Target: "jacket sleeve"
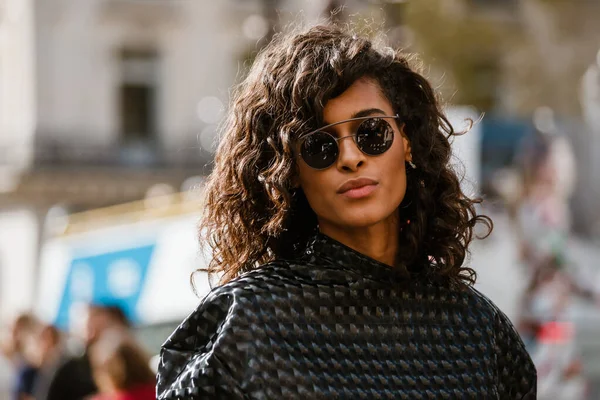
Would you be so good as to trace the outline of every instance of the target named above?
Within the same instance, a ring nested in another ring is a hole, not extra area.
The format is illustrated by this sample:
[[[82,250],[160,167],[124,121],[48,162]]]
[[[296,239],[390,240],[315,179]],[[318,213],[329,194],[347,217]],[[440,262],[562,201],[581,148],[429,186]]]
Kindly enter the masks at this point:
[[[235,317],[233,294],[216,288],[204,298],[199,306],[175,331],[162,346],[157,378],[157,400],[194,399],[243,399],[244,395],[240,382],[243,377],[245,356],[238,348],[238,339],[234,333]]]
[[[495,322],[497,362],[499,385],[499,393],[501,399],[535,400],[537,393],[537,374],[535,366],[528,353],[518,333],[506,315],[498,309]]]

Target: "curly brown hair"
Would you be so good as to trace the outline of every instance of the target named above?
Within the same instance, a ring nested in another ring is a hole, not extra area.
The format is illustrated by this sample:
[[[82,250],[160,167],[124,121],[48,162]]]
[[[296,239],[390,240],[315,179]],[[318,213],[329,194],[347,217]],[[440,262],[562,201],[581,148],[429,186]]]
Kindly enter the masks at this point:
[[[322,112],[328,100],[339,96],[359,78],[368,77],[376,81],[405,125],[405,131],[411,144],[413,161],[419,168],[408,172],[406,195],[401,205],[403,218],[412,221],[400,231],[398,260],[410,273],[452,278],[471,284],[475,282],[475,271],[463,265],[476,223],[483,222],[491,233],[492,222],[487,216],[477,215],[474,206],[481,199],[471,199],[462,192],[458,176],[450,165],[451,149],[449,138],[456,134],[442,111],[431,85],[412,65],[414,60],[405,54],[387,47],[378,48],[371,40],[336,26],[327,25],[310,28],[304,32],[278,35],[258,55],[245,80],[236,88],[215,159],[214,169],[205,186],[205,208],[200,230],[202,242],[210,246],[213,258],[208,267],[209,273],[223,274],[220,282],[224,283],[243,273],[275,259],[294,259],[317,229],[317,219],[301,189],[293,189],[297,170],[293,153],[294,143],[300,134],[315,129],[322,124]]]

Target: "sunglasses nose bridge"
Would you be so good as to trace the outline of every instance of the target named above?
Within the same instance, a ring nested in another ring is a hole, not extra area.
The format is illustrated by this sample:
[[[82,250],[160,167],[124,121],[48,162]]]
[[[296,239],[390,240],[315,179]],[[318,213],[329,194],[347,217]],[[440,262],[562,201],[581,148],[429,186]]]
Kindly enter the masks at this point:
[[[352,138],[355,139],[356,134],[351,134],[349,135],[340,137],[335,139],[335,140],[339,147],[341,141],[348,138]]]
[[[344,162],[345,160],[354,162],[355,159],[364,157],[364,152],[360,148],[356,140],[356,133],[354,133],[349,135],[337,138],[336,139],[338,150],[338,160]],[[352,137],[351,143],[346,146],[341,143],[343,139],[347,139]],[[349,145],[352,148],[348,148]]]

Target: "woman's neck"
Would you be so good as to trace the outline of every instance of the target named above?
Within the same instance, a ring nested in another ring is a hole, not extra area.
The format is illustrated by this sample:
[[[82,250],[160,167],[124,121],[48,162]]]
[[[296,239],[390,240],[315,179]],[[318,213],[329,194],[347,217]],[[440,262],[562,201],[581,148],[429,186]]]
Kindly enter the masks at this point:
[[[399,234],[397,224],[390,221],[383,221],[375,225],[367,227],[353,228],[343,227],[323,221],[319,221],[319,229],[321,233],[373,259],[390,266],[394,267],[398,249]]]

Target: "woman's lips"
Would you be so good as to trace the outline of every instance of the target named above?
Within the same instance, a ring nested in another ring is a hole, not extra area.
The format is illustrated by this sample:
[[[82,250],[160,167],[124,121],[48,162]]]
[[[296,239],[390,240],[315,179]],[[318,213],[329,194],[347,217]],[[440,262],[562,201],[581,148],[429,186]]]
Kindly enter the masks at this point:
[[[358,199],[363,198],[368,196],[377,188],[378,184],[370,184],[366,185],[347,190],[342,193],[341,194],[346,197],[353,199]]]

